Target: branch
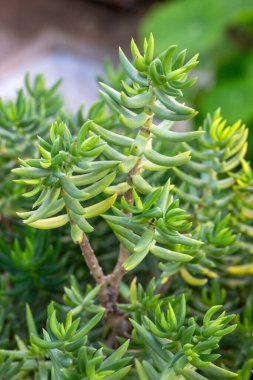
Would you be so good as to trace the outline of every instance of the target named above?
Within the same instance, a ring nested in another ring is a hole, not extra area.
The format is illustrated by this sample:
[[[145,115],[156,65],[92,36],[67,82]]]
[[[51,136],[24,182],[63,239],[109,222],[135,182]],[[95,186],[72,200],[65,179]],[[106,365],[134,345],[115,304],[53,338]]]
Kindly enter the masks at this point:
[[[80,246],[84,259],[90,271],[90,272],[98,284],[103,284],[105,281],[105,277],[102,269],[96,257],[88,239],[86,235],[84,233],[83,236],[83,240]]]
[[[122,279],[126,273],[126,271],[123,266],[124,263],[129,256],[129,252],[128,251],[123,245],[124,244],[120,244],[120,249],[119,256],[117,262],[113,271],[110,275],[107,276],[108,282],[110,282],[111,286],[114,290],[117,295],[118,293],[120,284]]]
[[[120,284],[122,279],[126,273],[126,271],[123,266],[124,263],[129,256],[129,252],[128,251],[124,246],[123,244],[120,244],[119,256],[117,262],[113,271],[108,277],[108,279],[110,282],[112,287],[116,293],[117,295],[118,293]],[[128,174],[128,181],[130,184],[132,180],[132,176],[138,173],[139,173],[140,170],[141,156],[136,164]],[[123,195],[128,203],[129,204],[133,204],[133,202],[132,189],[130,189]],[[131,215],[131,213],[126,213],[126,215]]]
[[[107,303],[108,303],[107,284],[106,277],[104,274],[103,270],[100,265],[94,252],[86,235],[87,234],[83,234],[83,240],[80,246],[84,259],[89,269],[91,274],[95,280],[97,284],[102,286],[102,288],[100,294],[100,301],[102,305],[106,307]]]

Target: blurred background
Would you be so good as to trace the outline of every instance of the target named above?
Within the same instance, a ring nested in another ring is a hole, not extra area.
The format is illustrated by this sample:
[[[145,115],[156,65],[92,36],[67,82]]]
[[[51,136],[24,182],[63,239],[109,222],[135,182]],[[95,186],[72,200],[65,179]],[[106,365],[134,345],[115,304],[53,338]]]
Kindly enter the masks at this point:
[[[61,88],[67,103],[71,110],[76,109],[84,100],[88,105],[95,100],[97,95],[96,76],[102,72],[104,56],[110,56],[115,62],[118,52],[118,46],[128,47],[131,37],[137,35],[140,22],[151,2],[144,0],[102,0],[98,1],[70,0],[0,0],[1,9],[0,16],[0,96],[11,96],[22,83],[24,74],[27,70],[33,74],[42,72],[50,84],[62,76],[64,80]]]
[[[170,0],[165,1],[139,0],[39,0],[0,0],[1,9],[0,16],[0,97],[10,97],[21,84],[25,71],[33,73],[43,72],[50,83],[61,77],[65,77],[61,88],[69,109],[75,111],[82,101],[89,105],[96,99],[97,93],[96,77],[103,71],[103,58],[109,55],[116,64],[119,44],[128,52],[129,43],[132,36],[139,40],[153,31],[159,53],[170,44],[176,44],[181,48],[188,48],[189,55],[200,52],[200,63],[196,71],[199,78],[198,84],[186,95],[199,114],[194,122],[199,125],[207,111],[211,112],[220,106],[223,114],[230,123],[240,118],[253,130],[253,0]],[[250,154],[253,158],[253,132],[250,132]]]

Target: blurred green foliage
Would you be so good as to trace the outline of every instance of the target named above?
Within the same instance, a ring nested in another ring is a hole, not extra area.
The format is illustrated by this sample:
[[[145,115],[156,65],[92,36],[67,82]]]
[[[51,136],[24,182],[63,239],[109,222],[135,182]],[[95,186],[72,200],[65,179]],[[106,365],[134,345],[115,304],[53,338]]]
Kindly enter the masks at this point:
[[[171,0],[152,7],[140,26],[140,37],[146,36],[152,31],[156,40],[156,47],[160,53],[169,44],[176,44],[181,48],[186,46],[189,55],[197,51],[200,53],[200,63],[198,70],[199,81],[194,96],[191,91],[191,101],[200,114],[195,120],[199,122],[207,112],[212,112],[221,105],[223,115],[230,123],[236,119],[241,119],[249,125],[253,124],[253,41],[253,0],[211,0],[207,1],[191,0]],[[251,132],[249,141],[253,142],[253,133]],[[253,159],[253,149],[249,150],[249,154]]]

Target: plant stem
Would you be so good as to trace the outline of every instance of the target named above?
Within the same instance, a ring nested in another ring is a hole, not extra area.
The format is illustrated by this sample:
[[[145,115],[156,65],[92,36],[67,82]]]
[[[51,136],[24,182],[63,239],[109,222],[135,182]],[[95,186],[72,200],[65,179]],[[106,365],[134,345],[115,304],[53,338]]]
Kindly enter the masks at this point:
[[[121,283],[122,279],[126,273],[126,270],[125,270],[123,265],[126,260],[129,256],[129,251],[125,248],[123,244],[120,244],[119,256],[117,262],[113,271],[108,277],[110,281],[112,287],[116,293],[118,295],[120,283]],[[132,180],[132,176],[138,173],[139,173],[140,169],[141,157],[136,164],[131,170],[128,174],[128,181],[130,184]],[[133,202],[132,189],[130,189],[123,195],[128,203],[129,204],[133,204]],[[126,213],[126,215],[131,215],[131,213]]]
[[[102,286],[102,288],[100,294],[100,302],[105,308],[108,301],[108,298],[106,288],[106,277],[104,274],[103,270],[98,261],[93,249],[92,248],[89,241],[88,237],[84,233],[83,236],[83,240],[80,246],[84,259],[89,269],[91,274],[95,280],[97,284]]]
[[[82,252],[82,254],[88,267],[90,271],[90,272],[98,284],[102,284],[104,283],[104,279],[105,277],[102,269],[96,257],[88,239],[86,235],[84,233],[83,236],[83,240],[81,244],[80,245]]]
[[[113,272],[109,275],[107,277],[110,282],[111,286],[115,291],[118,294],[120,284],[122,279],[126,273],[126,271],[123,266],[124,262],[125,262],[129,255],[129,253],[127,249],[121,244],[120,243],[120,247],[119,256]]]
[[[91,246],[88,237],[83,233],[83,240],[80,246],[85,262],[89,269],[91,274],[95,280],[97,285],[101,285],[101,289],[99,297],[101,305],[106,309],[107,313],[114,313],[116,309],[116,303],[118,294],[118,290],[120,282],[124,274],[119,275],[118,271],[123,267],[123,261],[121,265],[120,263],[120,268],[118,269],[115,278],[113,273],[107,276],[105,275]]]

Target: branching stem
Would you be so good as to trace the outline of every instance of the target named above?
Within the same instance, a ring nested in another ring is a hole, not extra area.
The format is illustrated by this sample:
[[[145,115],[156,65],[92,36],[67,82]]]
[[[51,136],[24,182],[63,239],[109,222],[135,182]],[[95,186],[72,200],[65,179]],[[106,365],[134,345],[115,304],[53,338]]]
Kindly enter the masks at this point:
[[[119,287],[122,280],[122,279],[126,273],[126,270],[125,270],[123,265],[126,260],[129,256],[129,252],[128,251],[124,246],[123,244],[120,244],[120,247],[118,259],[114,269],[112,273],[108,276],[110,279],[111,285],[118,296]],[[130,184],[132,180],[132,176],[138,173],[139,173],[140,169],[141,157],[128,175],[128,181]],[[133,200],[132,191],[130,188],[124,195],[125,198],[128,203],[129,204],[133,204]],[[127,213],[128,216],[131,213]]]
[[[80,245],[84,259],[89,269],[97,284],[101,285],[100,300],[101,304],[105,307],[106,311],[107,321],[112,327],[112,333],[109,339],[115,340],[115,336],[120,334],[122,335],[127,334],[128,326],[124,329],[122,325],[126,325],[126,321],[120,310],[119,311],[116,304],[118,297],[120,284],[126,272],[124,268],[124,263],[129,256],[128,250],[121,244],[120,245],[118,260],[111,274],[105,275],[97,259],[86,235],[84,234],[82,243]],[[132,176],[140,173],[140,169],[142,158],[142,154],[138,160],[138,161],[128,174],[127,180],[130,185],[132,184]],[[123,195],[128,203],[129,204],[133,204],[133,199],[132,190],[131,188]],[[153,116],[152,114],[147,123],[142,127],[143,133],[149,134],[149,129],[152,124]],[[126,213],[128,215],[132,214]]]
[[[106,289],[107,288],[106,283],[106,276],[105,276],[102,268],[99,263],[97,258],[90,244],[88,237],[84,233],[83,235],[83,240],[80,246],[85,262],[89,269],[91,274],[95,280],[98,285],[101,285],[100,300],[101,304],[105,307],[107,306],[108,298],[107,292]]]
[[[90,271],[90,272],[96,281],[99,285],[103,284],[105,280],[105,277],[102,269],[96,257],[88,239],[86,235],[84,233],[83,235],[83,240],[80,246],[84,259]]]

